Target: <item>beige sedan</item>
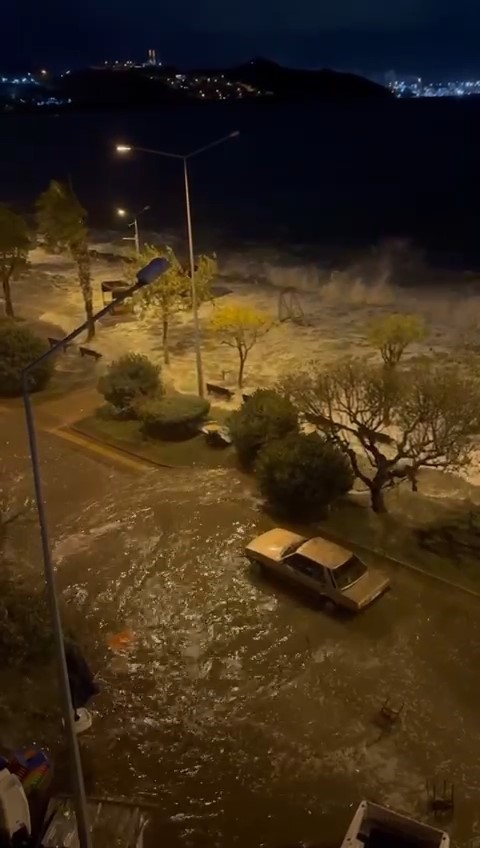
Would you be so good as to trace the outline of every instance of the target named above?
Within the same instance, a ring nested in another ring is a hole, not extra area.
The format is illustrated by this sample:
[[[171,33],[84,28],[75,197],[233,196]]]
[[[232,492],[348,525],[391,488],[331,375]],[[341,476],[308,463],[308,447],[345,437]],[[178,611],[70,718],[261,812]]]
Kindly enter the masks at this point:
[[[257,537],[247,545],[246,554],[249,560],[258,564],[272,573],[292,583],[310,590],[318,596],[332,601],[337,605],[352,611],[358,611],[366,607],[387,590],[390,584],[388,577],[375,569],[368,567],[352,552],[326,540],[319,536],[309,539],[284,529],[276,528]]]

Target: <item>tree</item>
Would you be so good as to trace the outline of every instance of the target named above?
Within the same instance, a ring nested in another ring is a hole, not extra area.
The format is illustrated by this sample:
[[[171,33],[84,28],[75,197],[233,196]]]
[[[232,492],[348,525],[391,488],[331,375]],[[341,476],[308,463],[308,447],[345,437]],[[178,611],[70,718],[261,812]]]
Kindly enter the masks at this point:
[[[231,437],[238,454],[241,463],[247,468],[252,467],[260,450],[267,444],[276,439],[280,439],[293,432],[298,432],[298,416],[295,408],[289,400],[273,390],[258,390],[245,401],[241,407],[230,415],[228,423]]]
[[[19,324],[11,320],[0,321],[0,395],[5,397],[20,395],[22,390],[21,376],[24,368],[43,354],[48,349],[48,345],[24,324]],[[29,391],[38,391],[46,386],[51,376],[53,369],[53,363],[51,358],[47,358],[29,372]]]
[[[314,515],[350,490],[354,477],[348,458],[333,442],[317,434],[291,433],[282,439],[270,442],[260,451],[255,468],[258,482],[261,493],[272,506],[289,518],[306,518]]]
[[[103,376],[99,379],[98,390],[111,405],[120,413],[125,416],[131,415],[137,402],[142,398],[152,395],[160,395],[162,388],[159,367],[149,360],[145,355],[129,353],[112,362]]]
[[[159,398],[148,398],[138,409],[138,415],[142,423],[142,429],[145,434],[153,438],[174,439],[178,440],[191,438],[197,434],[202,423],[208,414],[210,407],[210,401],[195,395],[177,394]]]
[[[449,368],[434,360],[426,361],[405,372],[399,372],[392,382],[384,370],[365,361],[346,359],[324,371],[314,365],[284,380],[281,389],[304,415],[344,451],[351,461],[353,472],[370,491],[372,507],[376,512],[385,511],[384,490],[403,480],[408,479],[416,492],[418,470],[423,467],[432,467],[444,470],[457,470],[469,464],[474,447],[472,437],[480,431],[480,385],[473,375],[453,364]],[[385,434],[383,421],[386,404],[390,408],[392,428]]]
[[[242,389],[245,364],[249,353],[259,339],[271,329],[272,323],[270,316],[245,304],[237,303],[231,303],[216,308],[210,320],[211,329],[221,338],[222,343],[236,349],[239,357],[238,387]]]
[[[371,345],[379,350],[384,364],[386,379],[395,380],[395,371],[407,347],[414,342],[420,342],[425,338],[426,332],[425,323],[420,316],[413,314],[393,314],[376,319],[370,326],[368,337]],[[390,410],[387,397],[383,415],[385,426],[390,424]]]
[[[54,252],[69,251],[78,268],[78,278],[82,294],[88,326],[87,337],[89,341],[95,334],[95,325],[93,321],[93,297],[91,277],[91,266],[88,248],[88,233],[86,225],[87,214],[71,188],[63,183],[52,180],[47,190],[42,193],[36,201],[36,213],[38,230],[44,236],[46,248]]]
[[[422,341],[426,335],[425,323],[420,316],[413,314],[392,314],[378,319],[371,323],[368,332],[368,340],[372,347],[376,348],[380,353],[386,368],[393,369],[398,365],[407,347],[413,343]]]
[[[170,359],[168,341],[168,335],[171,318],[177,312],[183,309],[192,309],[192,301],[191,278],[189,273],[180,262],[171,248],[167,246],[158,248],[151,245],[144,245],[142,252],[127,268],[127,275],[132,283],[135,281],[137,271],[155,258],[162,256],[168,259],[170,266],[158,281],[140,290],[136,296],[136,304],[142,314],[151,313],[161,321],[162,329],[162,342],[164,361],[168,366]],[[195,284],[198,304],[211,299],[210,285],[217,271],[216,257],[201,255],[196,259],[195,276]]]
[[[26,267],[30,241],[26,222],[23,218],[12,211],[6,205],[0,204],[0,279],[2,284],[5,306],[5,313],[7,317],[14,318],[14,312],[11,291],[11,281],[17,278]]]

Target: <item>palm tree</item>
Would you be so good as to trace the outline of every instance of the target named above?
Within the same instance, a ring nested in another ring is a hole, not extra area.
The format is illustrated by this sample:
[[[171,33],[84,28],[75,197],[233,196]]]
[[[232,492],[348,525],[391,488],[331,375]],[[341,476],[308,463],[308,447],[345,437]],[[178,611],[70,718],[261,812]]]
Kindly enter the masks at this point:
[[[93,301],[91,275],[90,258],[88,250],[88,231],[86,225],[87,214],[71,188],[63,183],[52,180],[47,190],[40,195],[36,202],[36,213],[38,230],[44,236],[46,247],[53,252],[69,251],[78,268],[78,279],[82,293],[88,325],[87,340],[93,339],[95,333],[95,326],[93,320]]]

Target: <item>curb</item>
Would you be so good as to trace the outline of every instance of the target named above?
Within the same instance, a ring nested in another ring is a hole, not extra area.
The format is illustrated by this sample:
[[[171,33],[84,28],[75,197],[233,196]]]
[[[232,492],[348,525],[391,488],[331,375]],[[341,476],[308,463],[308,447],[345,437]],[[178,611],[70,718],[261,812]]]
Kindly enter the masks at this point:
[[[382,551],[348,539],[341,537],[322,528],[321,533],[328,539],[333,542],[342,546],[348,545],[367,553],[373,554],[396,566],[400,566],[437,582],[452,589],[466,593],[480,600],[480,592],[435,574],[403,560],[397,559]]]
[[[101,446],[105,446],[110,450],[126,456],[140,464],[150,467],[172,469],[180,468],[184,469],[190,466],[176,465],[170,465],[165,463],[161,463],[155,460],[144,457],[127,448],[121,447],[106,440],[88,433],[72,425],[68,425],[58,429],[63,430],[70,431],[87,442],[91,442]]]

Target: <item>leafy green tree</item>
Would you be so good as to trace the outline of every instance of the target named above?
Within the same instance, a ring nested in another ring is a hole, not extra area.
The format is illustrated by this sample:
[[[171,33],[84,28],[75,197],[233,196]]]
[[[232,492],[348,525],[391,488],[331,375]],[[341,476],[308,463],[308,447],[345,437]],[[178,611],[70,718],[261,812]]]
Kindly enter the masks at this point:
[[[135,297],[136,305],[142,315],[152,315],[162,323],[162,342],[164,361],[167,366],[170,362],[169,343],[169,329],[173,315],[181,310],[188,310],[192,308],[192,298],[191,279],[188,269],[181,264],[170,246],[158,247],[151,245],[144,245],[140,256],[135,258],[127,267],[126,272],[130,282],[135,281],[137,271],[156,257],[166,257],[171,265],[158,281],[140,290]],[[217,272],[217,266],[215,256],[200,255],[196,260],[195,283],[198,304],[212,299],[210,285]]]
[[[342,449],[349,458],[355,475],[370,491],[372,507],[377,513],[385,511],[384,491],[403,480],[408,480],[416,491],[418,470],[425,466],[451,471],[459,470],[470,463],[475,446],[472,437],[480,431],[480,385],[475,376],[454,364],[447,368],[434,360],[426,361],[405,372],[398,372],[396,379],[391,381],[383,368],[379,368],[364,360],[346,359],[326,369],[313,365],[283,380],[280,389],[305,417]],[[392,426],[388,434],[384,432],[384,410],[388,403]]]
[[[122,415],[133,415],[136,405],[141,399],[151,395],[160,395],[163,389],[161,382],[160,368],[148,359],[148,357],[140,354],[129,353],[112,362],[105,373],[98,381],[98,390],[111,405]]]
[[[242,465],[248,468],[252,467],[260,450],[270,442],[284,437],[289,434],[298,432],[298,417],[296,409],[289,400],[273,390],[258,390],[245,401],[240,408],[232,413],[229,418],[228,424],[232,440]]]
[[[233,303],[217,307],[211,317],[210,322],[210,327],[220,338],[222,343],[236,349],[239,357],[238,387],[242,388],[246,361],[249,353],[254,346],[271,328],[273,323],[270,317],[265,313],[257,310],[247,304]]]
[[[20,395],[22,391],[21,375],[24,368],[40,356],[48,349],[48,345],[24,324],[19,324],[11,320],[5,320],[0,323],[0,395],[5,397]],[[37,365],[29,374],[29,391],[38,391],[46,386],[53,372],[53,363],[51,357]]]
[[[78,278],[82,294],[88,326],[87,337],[89,341],[95,334],[95,325],[93,321],[93,297],[91,277],[91,266],[88,245],[88,232],[86,224],[87,213],[82,207],[78,199],[71,188],[67,184],[52,180],[47,190],[40,195],[36,202],[36,213],[38,230],[44,236],[46,248],[54,252],[69,251],[78,268]]]
[[[393,369],[398,365],[405,351],[409,345],[423,341],[426,335],[425,323],[420,316],[413,314],[392,314],[387,316],[379,318],[372,322],[368,330],[368,340],[372,347],[379,351],[386,368]]]
[[[10,210],[7,206],[0,204],[0,278],[2,285],[6,317],[14,318],[14,311],[11,292],[11,282],[19,277],[28,265],[28,254],[30,246],[30,241],[26,222],[21,216]]]
[[[353,484],[354,477],[349,460],[341,450],[330,440],[317,434],[291,433],[284,438],[267,443],[259,453],[255,468],[257,480],[261,493],[274,509],[288,518],[309,518],[327,507],[340,497],[348,492]]]

